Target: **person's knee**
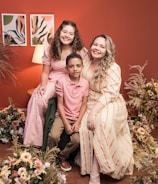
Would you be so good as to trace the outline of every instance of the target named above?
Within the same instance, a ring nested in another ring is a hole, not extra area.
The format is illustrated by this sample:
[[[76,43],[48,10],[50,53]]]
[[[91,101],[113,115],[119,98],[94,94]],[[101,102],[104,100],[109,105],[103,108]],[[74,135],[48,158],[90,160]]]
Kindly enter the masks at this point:
[[[72,140],[73,143],[77,145],[81,144],[80,143],[80,141],[79,136],[74,136]]]
[[[49,143],[54,146],[57,146],[60,139],[60,136],[57,134],[49,134]]]

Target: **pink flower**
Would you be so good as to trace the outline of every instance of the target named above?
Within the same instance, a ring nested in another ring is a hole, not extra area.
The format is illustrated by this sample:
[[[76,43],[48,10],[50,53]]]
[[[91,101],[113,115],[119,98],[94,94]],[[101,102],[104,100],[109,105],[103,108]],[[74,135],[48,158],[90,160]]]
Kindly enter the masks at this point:
[[[13,120],[12,123],[13,126],[15,127],[19,126],[19,121],[17,120]]]
[[[43,164],[40,160],[36,159],[38,160],[35,160],[34,164],[35,168],[40,168],[44,165]]]
[[[27,184],[26,180],[23,178],[16,178],[14,179],[16,183],[17,184]]]
[[[1,120],[2,125],[6,125],[6,120],[4,119]]]
[[[16,171],[12,171],[10,178],[14,178],[18,176],[18,172]]]

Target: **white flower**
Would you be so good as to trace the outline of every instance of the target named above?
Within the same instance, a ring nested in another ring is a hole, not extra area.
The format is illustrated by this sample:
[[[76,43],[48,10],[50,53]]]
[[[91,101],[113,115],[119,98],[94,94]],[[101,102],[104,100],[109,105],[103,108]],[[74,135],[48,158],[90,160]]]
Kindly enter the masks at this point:
[[[1,138],[0,140],[4,143],[8,143],[10,141],[6,138]]]
[[[18,175],[22,176],[20,175],[26,175],[27,173],[27,172],[25,167],[22,167],[18,169]]]
[[[66,184],[66,175],[64,174],[58,173],[57,175],[59,179],[59,180],[58,184],[62,184],[62,183]]]
[[[12,130],[11,129],[10,134],[13,135],[14,131]]]
[[[155,151],[156,154],[158,154],[158,148],[156,148]]]
[[[139,134],[144,135],[145,135],[146,132],[144,128],[140,127],[139,127],[137,131]]]
[[[21,135],[23,135],[23,128],[21,126],[18,130],[18,134]]]
[[[149,96],[153,96],[155,94],[150,90],[147,91]]]
[[[49,162],[45,162],[45,168],[49,168],[50,167],[50,163]]]
[[[0,129],[3,133],[4,129],[2,126]]]
[[[32,157],[30,153],[28,152],[23,152],[20,157],[22,161],[27,162],[29,162],[30,161]]]

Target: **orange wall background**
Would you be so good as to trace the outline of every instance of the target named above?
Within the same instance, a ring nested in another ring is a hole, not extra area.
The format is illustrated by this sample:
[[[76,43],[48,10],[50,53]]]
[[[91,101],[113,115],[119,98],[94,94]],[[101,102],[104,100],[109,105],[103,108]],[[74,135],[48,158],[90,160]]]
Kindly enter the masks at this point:
[[[30,46],[30,25],[29,18],[30,14],[55,14],[55,31],[61,22],[65,19],[73,20],[77,23],[81,36],[87,48],[89,49],[89,44],[93,37],[98,34],[103,33],[107,34],[111,36],[116,46],[116,60],[122,68],[122,87],[121,91],[125,96],[124,83],[129,78],[129,65],[137,64],[142,65],[148,60],[148,65],[145,69],[145,76],[149,78],[153,75],[157,73],[158,66],[157,61],[158,63],[158,12],[157,14],[158,6],[158,0],[84,0],[27,0],[23,1],[17,0],[9,1],[11,0],[0,0],[0,13],[19,13],[26,14],[27,32],[27,46],[21,47],[20,46],[12,47],[17,55],[12,61],[16,69],[17,82],[15,87],[10,81],[1,81],[0,86],[0,107],[8,106],[8,97],[12,98],[17,107],[26,108],[29,98],[27,94],[28,89],[36,87],[40,80],[40,74],[42,67],[41,65],[33,64],[31,61],[34,49],[35,48]],[[0,36],[2,31],[1,24],[1,19],[0,22]]]

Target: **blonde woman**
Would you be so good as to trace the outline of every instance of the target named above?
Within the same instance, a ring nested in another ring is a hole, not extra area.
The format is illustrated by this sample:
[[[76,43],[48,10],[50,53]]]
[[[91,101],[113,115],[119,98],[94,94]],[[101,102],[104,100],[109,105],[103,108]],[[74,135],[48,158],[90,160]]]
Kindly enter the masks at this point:
[[[133,151],[131,137],[129,130],[127,119],[127,113],[126,104],[120,92],[121,82],[121,71],[119,65],[115,61],[115,48],[112,40],[109,36],[105,35],[99,35],[95,37],[90,46],[90,61],[87,62],[83,70],[83,75],[90,83],[90,88],[87,106],[87,110],[83,117],[81,124],[80,131],[80,140],[81,162],[81,175],[90,174],[90,179],[89,184],[100,184],[100,173],[111,176],[111,177],[116,179],[120,179],[126,175],[131,175],[133,172]]]

